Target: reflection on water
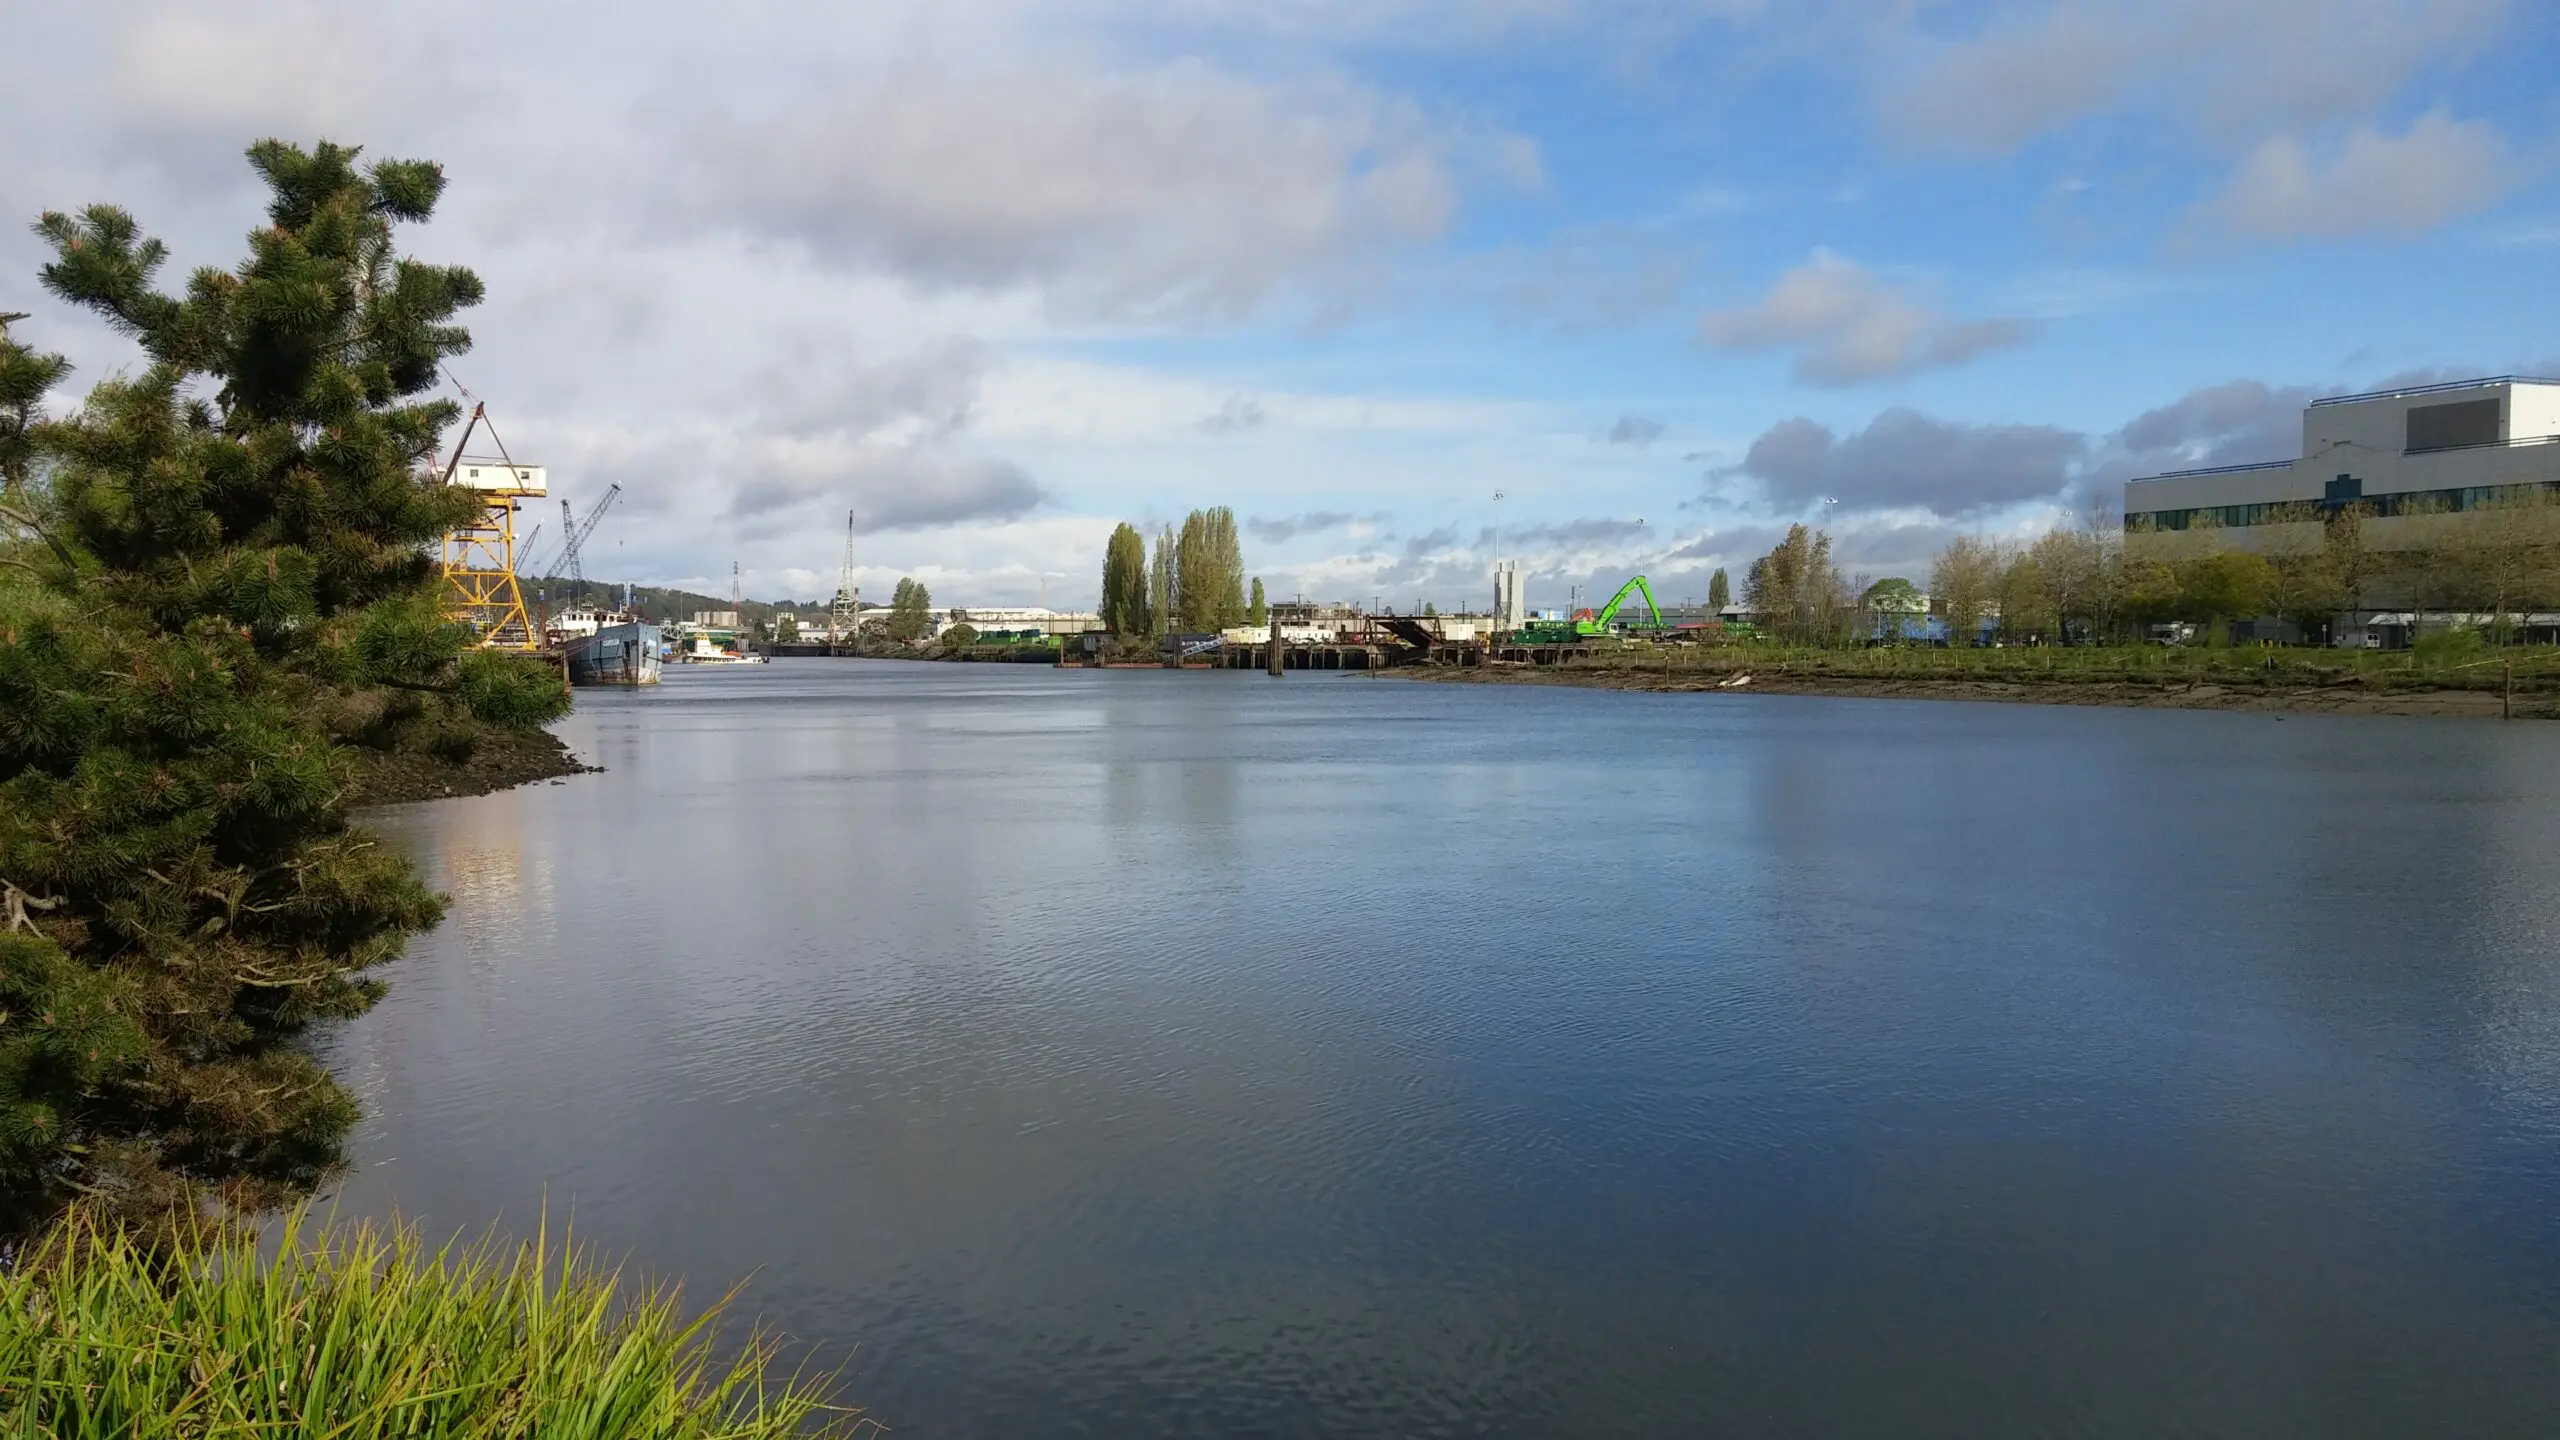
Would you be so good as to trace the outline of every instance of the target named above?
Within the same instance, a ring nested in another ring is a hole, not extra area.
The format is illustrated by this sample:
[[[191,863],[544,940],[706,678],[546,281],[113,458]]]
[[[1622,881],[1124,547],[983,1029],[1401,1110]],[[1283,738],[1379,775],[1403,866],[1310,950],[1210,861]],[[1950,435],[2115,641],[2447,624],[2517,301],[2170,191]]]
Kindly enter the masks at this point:
[[[756,1273],[750,1304],[833,1361],[882,1418],[916,1434],[2546,1434],[2560,1416],[2560,903],[2554,729],[2465,723],[1478,689],[1331,676],[1179,675],[812,661],[670,677],[658,693],[582,695],[571,741],[607,774],[379,817],[455,899],[451,920],[394,970],[391,998],[330,1042],[369,1107],[348,1203],[460,1228],[567,1204],[587,1238],[708,1286]]]

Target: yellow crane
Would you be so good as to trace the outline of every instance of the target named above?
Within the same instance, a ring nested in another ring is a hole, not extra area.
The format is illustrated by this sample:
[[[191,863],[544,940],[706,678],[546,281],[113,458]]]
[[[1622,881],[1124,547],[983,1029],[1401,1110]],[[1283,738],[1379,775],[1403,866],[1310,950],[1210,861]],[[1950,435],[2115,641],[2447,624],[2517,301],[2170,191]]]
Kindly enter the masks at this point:
[[[482,503],[474,519],[444,535],[440,559],[443,606],[448,617],[470,626],[483,647],[522,650],[538,650],[543,639],[528,615],[517,579],[515,521],[520,501],[547,493],[544,467],[514,463],[478,401],[441,477],[441,483],[472,490]],[[474,432],[485,424],[500,455],[494,460],[470,457],[466,452]]]

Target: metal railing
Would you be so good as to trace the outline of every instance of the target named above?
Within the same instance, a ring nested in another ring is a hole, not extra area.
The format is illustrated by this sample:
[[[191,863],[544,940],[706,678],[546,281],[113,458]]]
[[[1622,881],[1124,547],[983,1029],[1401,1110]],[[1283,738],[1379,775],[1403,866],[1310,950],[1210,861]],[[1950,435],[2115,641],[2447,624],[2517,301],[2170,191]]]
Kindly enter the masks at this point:
[[[2458,451],[2513,448],[2560,443],[2560,435],[2544,435],[2452,445],[2427,447],[2403,450],[2403,455],[2432,455]]]
[[[2499,385],[2527,384],[2560,385],[2560,381],[2543,377],[2507,375],[2321,398],[2310,402],[2311,408],[2389,398],[2447,393]]]
[[[2128,483],[2142,483],[2146,481],[2285,468],[2289,468],[2298,462],[2293,459],[2280,460],[2178,470],[2140,478]]]

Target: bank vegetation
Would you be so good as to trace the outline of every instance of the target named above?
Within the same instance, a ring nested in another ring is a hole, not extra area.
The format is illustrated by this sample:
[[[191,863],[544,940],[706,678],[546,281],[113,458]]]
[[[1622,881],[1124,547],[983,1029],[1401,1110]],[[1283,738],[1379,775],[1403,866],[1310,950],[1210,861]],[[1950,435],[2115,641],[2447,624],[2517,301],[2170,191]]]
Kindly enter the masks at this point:
[[[2378,612],[2392,612],[2407,640],[2438,630],[2471,631],[2492,646],[2560,636],[2560,492],[2533,486],[2454,509],[2440,501],[2379,517],[2372,504],[2270,506],[2250,527],[2226,529],[2203,516],[2179,531],[2129,530],[2102,514],[2025,541],[1959,536],[1936,555],[1923,591],[1908,578],[1852,576],[1832,561],[1830,536],[1800,525],[1749,569],[1742,599],[1758,630],[1791,646],[1825,648],[1921,643],[1957,645],[2116,645],[2164,637],[2211,645],[2239,639],[2325,646],[2347,638]]]

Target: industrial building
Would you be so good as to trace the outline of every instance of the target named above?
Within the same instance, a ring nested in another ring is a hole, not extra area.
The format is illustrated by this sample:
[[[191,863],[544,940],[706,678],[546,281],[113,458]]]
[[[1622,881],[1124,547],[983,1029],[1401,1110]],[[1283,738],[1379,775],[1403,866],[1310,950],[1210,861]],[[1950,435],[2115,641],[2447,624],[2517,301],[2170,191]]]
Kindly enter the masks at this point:
[[[1101,628],[1101,618],[1097,612],[1054,611],[1046,607],[970,607],[954,607],[931,614],[932,634],[937,638],[956,625],[968,625],[982,636],[1006,636],[1035,641],[1078,636]]]
[[[2371,522],[2367,542],[2382,550],[2417,543],[2420,532],[2392,522],[2449,515],[2532,488],[2560,485],[2560,380],[2500,377],[2320,399],[2304,411],[2302,453],[2295,459],[2171,472],[2128,482],[2122,521],[2129,537],[2214,528],[2233,544],[2270,553],[2315,541],[2319,522],[2341,505],[2360,502]]]
[[[2207,545],[2226,545],[2272,556],[2307,552],[2323,544],[2326,522],[2350,505],[2360,511],[2362,546],[2386,556],[2459,541],[2488,518],[2472,512],[2560,489],[2560,380],[2508,376],[2323,398],[2305,407],[2300,456],[2287,460],[2171,472],[2127,482],[2123,517],[2128,553],[2172,559]],[[2330,631],[2336,644],[2405,644],[2419,623],[2408,579],[2386,567]],[[2560,627],[2560,616],[2535,614],[2523,618],[2528,632]]]

